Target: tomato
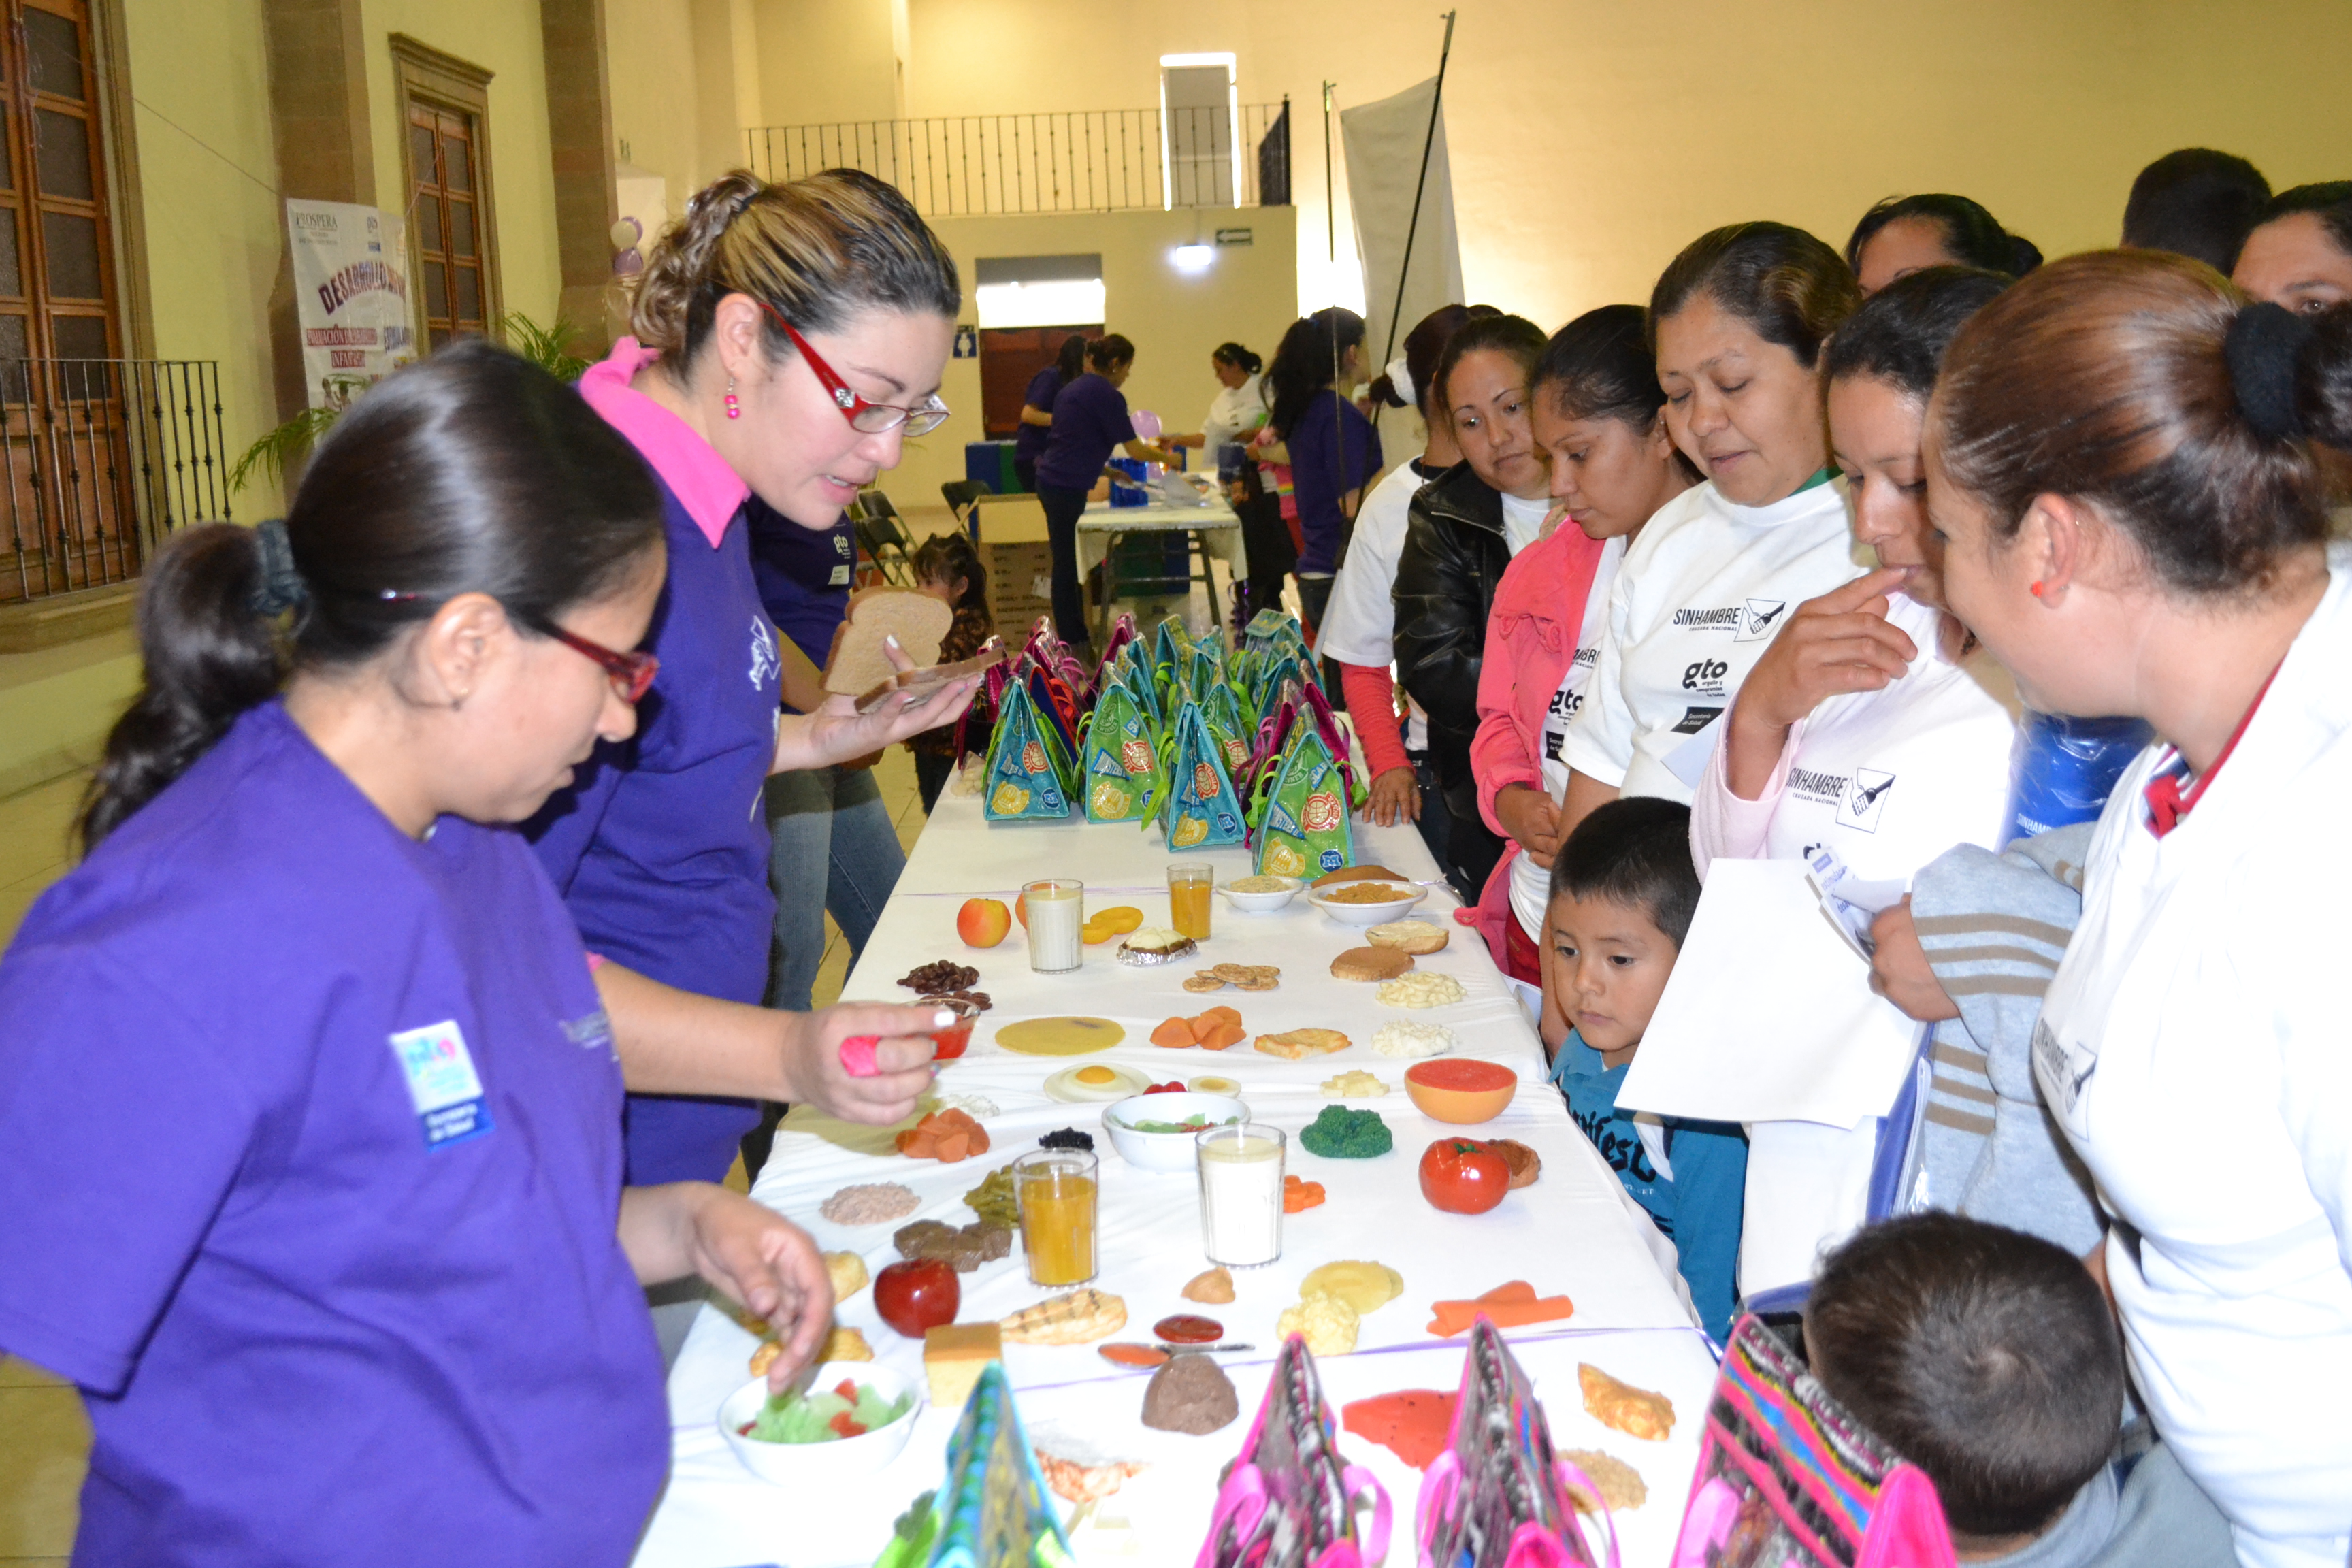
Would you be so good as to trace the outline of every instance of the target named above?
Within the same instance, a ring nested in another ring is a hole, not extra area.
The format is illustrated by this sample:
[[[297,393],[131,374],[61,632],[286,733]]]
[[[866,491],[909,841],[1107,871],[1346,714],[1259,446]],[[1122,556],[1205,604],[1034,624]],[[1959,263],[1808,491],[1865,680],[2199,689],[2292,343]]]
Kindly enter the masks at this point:
[[[1430,1143],[1419,1164],[1419,1182],[1425,1199],[1435,1208],[1448,1213],[1482,1214],[1499,1205],[1509,1187],[1509,1168],[1504,1158],[1481,1142],[1460,1138],[1444,1138]]]
[[[908,1339],[920,1339],[929,1328],[953,1323],[960,1307],[961,1289],[955,1272],[947,1262],[935,1258],[919,1258],[890,1264],[877,1274],[872,1283],[876,1310],[886,1323]]]

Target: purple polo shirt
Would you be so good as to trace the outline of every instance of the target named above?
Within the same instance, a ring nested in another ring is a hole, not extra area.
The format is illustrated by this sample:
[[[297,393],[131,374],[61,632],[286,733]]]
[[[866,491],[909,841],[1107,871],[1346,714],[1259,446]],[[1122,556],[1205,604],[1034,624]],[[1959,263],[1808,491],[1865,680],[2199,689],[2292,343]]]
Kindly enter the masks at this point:
[[[774,903],[767,880],[770,839],[761,801],[781,718],[781,670],[775,630],[761,604],[742,517],[748,489],[717,453],[672,413],[628,387],[628,377],[655,356],[626,338],[581,381],[582,395],[645,456],[661,488],[669,570],[646,645],[662,662],[630,742],[600,747],[525,827],[591,951],[663,983],[689,992],[756,1005],[765,995]],[[626,1123],[627,1178],[634,1184],[724,1179],[740,1138],[758,1120],[751,1101],[631,1095]]]
[[[1030,381],[1024,394],[1024,404],[1047,413],[1054,412],[1057,396],[1065,385],[1058,367],[1050,365],[1036,373]],[[1015,457],[1034,462],[1045,451],[1050,428],[1024,422],[1018,426],[1015,437]]]
[[[0,966],[0,1345],[79,1384],[95,1436],[74,1559],[78,1564],[410,1564],[424,1559],[624,1564],[664,1479],[669,1444],[662,1367],[640,1290],[618,1244],[620,1072],[577,931],[520,836],[446,816],[422,844],[399,832],[272,702],[242,715],[221,742],[37,902]]]
[[[1064,489],[1089,490],[1118,445],[1136,437],[1122,393],[1105,377],[1091,371],[1070,383],[1056,398],[1046,447],[1034,466],[1038,483]]]
[[[1326,389],[1312,400],[1287,438],[1299,524],[1305,545],[1296,566],[1300,573],[1335,573],[1347,522],[1339,498],[1370,482],[1382,465],[1378,434],[1352,403]],[[1335,428],[1334,404],[1339,410]]]

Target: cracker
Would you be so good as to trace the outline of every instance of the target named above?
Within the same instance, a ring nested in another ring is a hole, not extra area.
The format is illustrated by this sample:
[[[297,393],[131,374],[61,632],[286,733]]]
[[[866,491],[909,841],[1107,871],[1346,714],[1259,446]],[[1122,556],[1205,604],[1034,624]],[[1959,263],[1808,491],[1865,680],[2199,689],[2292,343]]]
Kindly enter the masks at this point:
[[[1224,988],[1227,983],[1211,973],[1203,971],[1187,976],[1181,983],[1182,988],[1191,993],[1202,994],[1219,991]]]
[[[1643,1479],[1633,1466],[1602,1450],[1560,1449],[1556,1457],[1577,1466],[1591,1480],[1600,1494],[1600,1500],[1612,1512],[1638,1508],[1646,1500],[1647,1488]],[[1593,1513],[1588,1493],[1571,1482],[1570,1489],[1580,1512]]]

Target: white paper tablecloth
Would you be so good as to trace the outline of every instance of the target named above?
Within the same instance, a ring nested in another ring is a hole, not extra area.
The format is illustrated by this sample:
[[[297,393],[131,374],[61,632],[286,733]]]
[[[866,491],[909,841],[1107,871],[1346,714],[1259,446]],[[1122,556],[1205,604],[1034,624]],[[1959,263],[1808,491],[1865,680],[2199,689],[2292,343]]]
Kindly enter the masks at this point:
[[[1463,1342],[1430,1339],[1430,1304],[1519,1279],[1577,1303],[1572,1319],[1511,1332],[1564,1447],[1602,1447],[1643,1470],[1653,1497],[1622,1524],[1628,1564],[1664,1563],[1690,1474],[1713,1363],[1614,1178],[1545,1081],[1540,1045],[1474,931],[1455,925],[1448,949],[1418,963],[1460,979],[1467,999],[1451,1007],[1410,1013],[1379,1005],[1372,985],[1331,979],[1329,959],[1361,938],[1298,900],[1276,915],[1236,915],[1220,898],[1201,959],[1146,970],[1121,966],[1100,946],[1071,974],[1030,972],[1019,926],[998,949],[971,951],[954,935],[959,893],[1003,893],[1043,875],[1077,876],[1088,884],[1088,910],[1125,901],[1164,921],[1166,849],[1157,826],[984,825],[974,799],[945,795],[845,990],[845,997],[905,998],[896,977],[937,957],[972,964],[993,1000],[965,1058],[942,1068],[940,1088],[995,1101],[989,1154],[948,1167],[890,1153],[890,1130],[853,1128],[798,1109],[785,1122],[753,1195],[807,1226],[824,1248],[858,1250],[873,1272],[895,1259],[890,1225],[844,1229],[817,1215],[824,1197],[853,1182],[900,1181],[922,1198],[915,1216],[970,1223],[962,1194],[1045,1132],[1065,1126],[1095,1131],[1102,1170],[1098,1286],[1127,1300],[1129,1340],[1171,1311],[1207,1311],[1257,1351],[1228,1361],[1244,1418],[1205,1438],[1175,1437],[1139,1426],[1144,1376],[1111,1369],[1090,1347],[1006,1346],[1006,1367],[1034,1433],[1154,1463],[1100,1510],[1134,1526],[1083,1531],[1080,1560],[1189,1564],[1204,1530],[1219,1469],[1237,1452],[1276,1346],[1275,1321],[1308,1269],[1337,1258],[1378,1259],[1403,1275],[1403,1296],[1364,1319],[1358,1353],[1322,1365],[1333,1405],[1382,1391],[1457,1384]],[[940,1478],[954,1413],[925,1410],[909,1447],[891,1468],[848,1490],[800,1498],[750,1478],[714,1430],[718,1403],[745,1381],[753,1336],[708,1308],[689,1333],[669,1381],[677,1453],[669,1489],[636,1558],[642,1568],[723,1568],[766,1562],[805,1568],[870,1563],[898,1511]],[[1041,1091],[1048,1074],[1086,1061],[1131,1066],[1160,1079],[1213,1072],[1240,1079],[1254,1116],[1293,1133],[1288,1170],[1327,1185],[1327,1204],[1286,1219],[1281,1260],[1236,1274],[1237,1301],[1206,1309],[1181,1300],[1180,1286],[1203,1268],[1194,1179],[1130,1168],[1099,1132],[1102,1106],[1057,1103]],[[1447,1129],[1419,1115],[1402,1091],[1402,1063],[1370,1051],[1378,1025],[1400,1017],[1447,1024],[1465,1054],[1510,1065],[1522,1078],[1517,1100],[1478,1135],[1516,1137],[1541,1154],[1542,1177],[1485,1216],[1440,1215],[1418,1193],[1419,1155]],[[1239,1009],[1252,1036],[1308,1025],[1342,1030],[1356,1043],[1337,1055],[1293,1063],[1241,1047],[1219,1054],[1151,1047],[1148,1031],[1160,1019],[1222,1003]],[[1373,1071],[1392,1086],[1388,1097],[1346,1103],[1380,1111],[1395,1133],[1395,1151],[1373,1161],[1327,1161],[1297,1148],[1295,1133],[1322,1109],[1321,1080],[1349,1068]],[[1670,1394],[1682,1418],[1668,1444],[1643,1444],[1601,1429],[1583,1415],[1574,1375],[1578,1358]],[[1117,1017],[1129,1037],[1113,1050],[1080,1058],[1022,1057],[992,1045],[999,1024],[1062,1012]],[[1050,1293],[1030,1285],[1015,1255],[962,1277],[962,1321],[1003,1316]],[[1416,1473],[1374,1444],[1343,1436],[1343,1452],[1374,1466],[1391,1489],[1400,1525],[1391,1562],[1407,1563]],[[1188,994],[1180,982],[1201,963],[1272,963],[1284,971],[1275,992]],[[838,1321],[863,1330],[882,1360],[920,1380],[920,1345],[879,1324],[868,1289],[841,1306]],[[1433,883],[1438,874],[1414,830],[1366,828],[1360,856]],[[1247,870],[1241,849],[1184,853],[1216,863],[1220,881]],[[1450,924],[1454,900],[1440,884],[1414,913]]]

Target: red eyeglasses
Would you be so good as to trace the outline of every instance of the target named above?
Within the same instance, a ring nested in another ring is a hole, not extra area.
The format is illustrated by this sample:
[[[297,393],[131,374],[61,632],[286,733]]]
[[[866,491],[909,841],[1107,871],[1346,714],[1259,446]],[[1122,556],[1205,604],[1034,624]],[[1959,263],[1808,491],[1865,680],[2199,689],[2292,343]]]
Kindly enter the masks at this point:
[[[908,436],[919,437],[938,428],[950,416],[950,409],[936,393],[916,408],[872,403],[855,392],[773,307],[761,300],[761,305],[790,338],[851,426],[861,433],[879,434],[903,426]]]
[[[642,651],[619,652],[568,631],[551,622],[535,623],[535,628],[591,659],[607,672],[617,693],[633,705],[638,703],[653,682],[660,666],[656,656]]]

